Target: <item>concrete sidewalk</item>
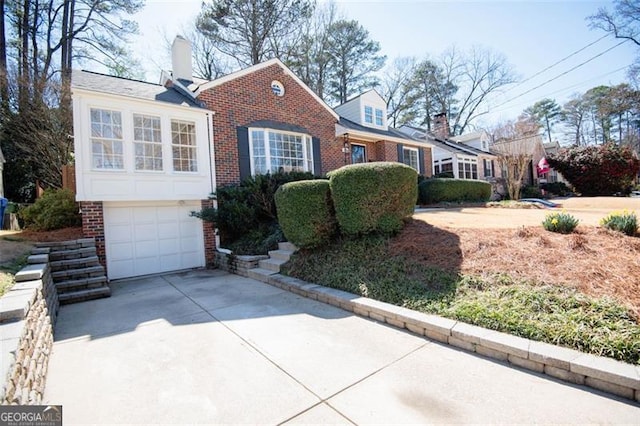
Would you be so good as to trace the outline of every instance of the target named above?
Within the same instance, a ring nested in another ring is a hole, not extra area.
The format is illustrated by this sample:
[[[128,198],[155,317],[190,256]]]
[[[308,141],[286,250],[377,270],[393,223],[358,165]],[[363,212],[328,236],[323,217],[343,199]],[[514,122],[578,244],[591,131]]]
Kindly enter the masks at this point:
[[[640,405],[579,386],[566,384],[422,338],[247,278],[216,271],[202,270],[112,283],[112,298],[61,307],[56,330],[56,341],[49,368],[44,404],[63,404],[64,424],[223,424],[282,424],[521,423],[640,423]]]

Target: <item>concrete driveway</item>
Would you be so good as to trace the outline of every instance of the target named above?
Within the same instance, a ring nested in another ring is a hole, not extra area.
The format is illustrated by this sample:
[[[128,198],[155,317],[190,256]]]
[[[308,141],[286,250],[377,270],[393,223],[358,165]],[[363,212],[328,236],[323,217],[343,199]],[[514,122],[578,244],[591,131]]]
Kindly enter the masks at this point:
[[[640,405],[512,367],[433,342],[250,279],[217,271],[200,270],[112,283],[112,298],[61,307],[56,330],[56,340],[50,363],[44,404],[63,404],[64,424],[285,424],[516,423],[637,423],[640,418]]]

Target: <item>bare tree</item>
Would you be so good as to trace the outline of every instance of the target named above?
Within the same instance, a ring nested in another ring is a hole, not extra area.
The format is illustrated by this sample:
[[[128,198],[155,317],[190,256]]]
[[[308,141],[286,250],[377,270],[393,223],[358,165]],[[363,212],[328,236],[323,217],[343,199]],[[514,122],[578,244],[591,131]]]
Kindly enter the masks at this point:
[[[327,98],[327,82],[329,78],[329,73],[331,57],[328,53],[330,29],[334,23],[342,18],[334,2],[328,2],[317,6],[313,15],[302,28],[301,37],[292,54],[282,59],[301,79],[308,86],[322,99]]]
[[[498,160],[505,180],[508,193],[510,199],[515,200],[520,199],[520,192],[527,172],[532,165],[532,160],[535,152],[541,143],[541,138],[538,133],[538,125],[528,120],[512,122],[507,122],[496,127],[492,133],[493,141],[492,150],[498,154]]]
[[[381,93],[387,104],[387,112],[388,118],[394,127],[406,121],[410,121],[415,112],[411,110],[415,107],[409,102],[413,87],[411,82],[416,70],[416,59],[413,57],[398,57],[386,69],[381,80]]]
[[[586,104],[581,95],[575,93],[570,100],[563,105],[560,117],[567,130],[565,133],[569,141],[573,144],[577,146],[586,144],[585,134],[585,124],[589,110],[589,108]]]

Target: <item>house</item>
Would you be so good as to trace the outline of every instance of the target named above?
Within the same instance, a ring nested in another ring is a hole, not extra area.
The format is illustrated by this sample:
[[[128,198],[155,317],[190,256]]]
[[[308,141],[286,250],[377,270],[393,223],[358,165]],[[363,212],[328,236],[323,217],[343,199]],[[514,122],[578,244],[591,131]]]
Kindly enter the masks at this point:
[[[398,130],[414,138],[427,141],[433,146],[432,151],[433,175],[440,175],[444,174],[459,179],[482,180],[491,181],[495,178],[498,165],[497,156],[489,150],[489,137],[483,132],[475,132],[461,136],[449,137],[441,130],[435,130],[433,135],[424,129],[408,125],[404,125]]]
[[[212,127],[213,113],[191,96],[171,87],[74,70],[72,74],[72,86],[76,187],[76,200],[80,203],[84,237],[95,237],[99,259],[106,268],[109,279],[120,278],[203,266],[213,261],[214,237],[212,228],[198,219],[190,217],[189,213],[209,204],[209,195],[216,187],[214,168],[211,152],[213,138]]]
[[[492,146],[492,151],[498,154],[503,158],[523,156],[530,158],[525,162],[527,163],[522,184],[526,186],[534,186],[540,183],[540,178],[536,168],[540,161],[545,155],[545,150],[540,135],[534,134],[535,135],[524,136],[513,139],[501,139],[494,142]],[[506,178],[506,168],[504,164],[502,170],[503,178]]]
[[[389,126],[387,122],[387,106],[383,98],[374,90],[370,90],[354,98],[335,108],[335,112],[339,114],[339,120],[336,126],[335,137],[343,143],[344,164],[352,164],[376,161],[397,161],[413,167],[421,175],[432,176],[432,161],[431,156],[433,145],[430,141],[415,138]]]
[[[216,239],[210,226],[188,214],[210,204],[209,195],[221,186],[238,183],[250,176],[269,172],[306,171],[321,176],[344,165],[364,161],[400,161],[411,165],[422,174],[431,175],[431,143],[417,140],[388,126],[386,122],[386,104],[376,92],[368,92],[333,110],[279,60],[273,59],[211,81],[192,77],[190,42],[178,36],[172,46],[172,72],[162,72],[159,85],[82,71],[72,73],[76,188],[82,211],[84,235],[96,239],[100,258],[110,279],[204,266],[213,261]]]

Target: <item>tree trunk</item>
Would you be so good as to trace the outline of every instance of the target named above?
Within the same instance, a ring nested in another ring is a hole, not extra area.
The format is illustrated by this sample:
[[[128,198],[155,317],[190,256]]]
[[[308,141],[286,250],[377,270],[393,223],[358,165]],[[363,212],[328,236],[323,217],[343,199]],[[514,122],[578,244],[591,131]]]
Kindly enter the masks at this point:
[[[30,86],[29,63],[29,26],[30,0],[23,0],[22,7],[23,7],[22,14],[23,12],[22,18],[19,24],[18,30],[21,46],[19,72],[19,107],[21,110],[27,108],[29,99],[28,95]]]
[[[7,55],[4,17],[6,16],[5,9],[5,0],[0,0],[0,9],[3,19],[0,19],[0,109],[4,112],[8,109],[9,103],[8,85],[7,62]]]

